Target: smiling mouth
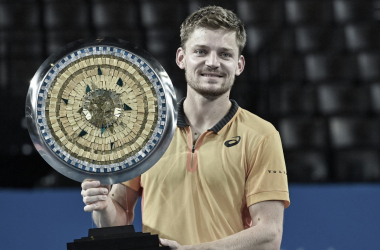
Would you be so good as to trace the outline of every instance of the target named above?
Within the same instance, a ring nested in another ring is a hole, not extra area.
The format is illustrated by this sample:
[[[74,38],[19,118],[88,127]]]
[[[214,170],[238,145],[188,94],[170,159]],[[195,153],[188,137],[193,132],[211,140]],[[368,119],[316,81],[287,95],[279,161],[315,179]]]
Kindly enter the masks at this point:
[[[201,76],[206,77],[213,77],[222,78],[223,76],[223,75],[212,73],[202,73]]]

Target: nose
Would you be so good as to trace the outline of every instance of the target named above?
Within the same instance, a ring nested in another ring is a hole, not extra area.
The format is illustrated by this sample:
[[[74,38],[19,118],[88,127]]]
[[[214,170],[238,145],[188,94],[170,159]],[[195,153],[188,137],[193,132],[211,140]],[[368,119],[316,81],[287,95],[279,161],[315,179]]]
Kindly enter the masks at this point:
[[[216,52],[213,51],[209,53],[206,59],[205,65],[209,67],[209,68],[213,68],[214,69],[219,68],[220,64],[218,56]]]

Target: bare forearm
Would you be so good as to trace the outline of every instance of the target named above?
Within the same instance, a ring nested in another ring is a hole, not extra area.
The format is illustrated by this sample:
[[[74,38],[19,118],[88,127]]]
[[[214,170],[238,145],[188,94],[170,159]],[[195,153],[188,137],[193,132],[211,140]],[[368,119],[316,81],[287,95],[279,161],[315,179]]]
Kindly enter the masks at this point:
[[[119,203],[114,200],[110,198],[107,199],[111,199],[110,200],[106,209],[99,211],[93,211],[92,215],[94,221],[97,226],[98,227],[102,227],[121,226],[131,224],[133,221],[133,214],[128,216],[124,209],[121,207]]]
[[[274,228],[263,228],[258,225],[225,238],[216,241],[204,243],[203,244],[188,246],[183,246],[183,249],[206,250],[220,249],[237,250],[245,250],[249,249],[260,250],[269,250],[274,249],[278,250],[280,248],[282,236],[282,230]]]

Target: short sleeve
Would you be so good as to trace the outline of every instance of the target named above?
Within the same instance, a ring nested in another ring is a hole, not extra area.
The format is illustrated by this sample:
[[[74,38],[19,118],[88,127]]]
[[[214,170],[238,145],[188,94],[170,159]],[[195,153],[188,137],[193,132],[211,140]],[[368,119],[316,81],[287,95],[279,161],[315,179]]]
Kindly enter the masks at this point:
[[[122,184],[135,190],[136,191],[140,191],[141,185],[141,176],[139,176],[131,180],[121,183]]]
[[[286,169],[282,146],[280,136],[278,132],[276,132],[262,139],[256,147],[255,147],[249,160],[249,165],[247,171],[245,190],[247,205],[248,207],[253,204],[263,201],[272,200],[283,200],[286,209],[290,204]]]

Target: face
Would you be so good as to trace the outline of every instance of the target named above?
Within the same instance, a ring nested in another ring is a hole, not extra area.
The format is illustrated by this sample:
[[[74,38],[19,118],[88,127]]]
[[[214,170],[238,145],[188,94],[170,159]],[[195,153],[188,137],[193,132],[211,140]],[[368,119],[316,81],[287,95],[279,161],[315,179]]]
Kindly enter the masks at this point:
[[[190,36],[185,45],[185,49],[179,48],[177,51],[176,61],[178,66],[185,71],[188,88],[207,98],[215,98],[227,93],[229,93],[234,82],[235,76],[240,75],[244,68],[245,62],[244,57],[240,55],[236,41],[236,31],[228,31],[221,29],[213,30],[205,28],[196,28]]]

